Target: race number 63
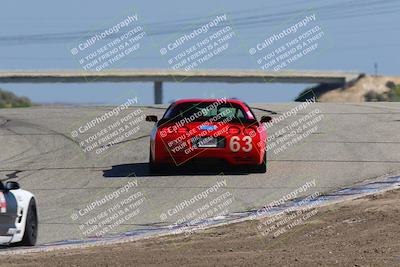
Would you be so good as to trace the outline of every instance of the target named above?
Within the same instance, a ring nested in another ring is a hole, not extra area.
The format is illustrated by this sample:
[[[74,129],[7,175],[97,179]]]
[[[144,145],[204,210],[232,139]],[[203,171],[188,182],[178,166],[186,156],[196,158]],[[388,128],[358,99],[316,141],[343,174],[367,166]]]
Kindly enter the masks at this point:
[[[252,149],[252,139],[250,136],[246,136],[242,138],[242,141],[245,143],[243,147],[242,148],[240,142],[240,138],[238,136],[234,136],[230,139],[230,143],[229,146],[231,151],[234,152],[238,152],[240,149],[245,152],[250,152]]]

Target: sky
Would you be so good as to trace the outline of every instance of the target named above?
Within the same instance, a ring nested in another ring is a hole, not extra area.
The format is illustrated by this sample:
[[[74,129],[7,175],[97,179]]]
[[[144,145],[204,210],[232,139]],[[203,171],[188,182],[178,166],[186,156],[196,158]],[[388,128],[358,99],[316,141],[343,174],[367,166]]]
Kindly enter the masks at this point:
[[[127,1],[123,0],[107,1],[79,1],[75,0],[63,1],[40,0],[34,1],[15,1],[2,0],[0,11],[0,70],[83,70],[83,65],[79,63],[80,56],[96,51],[94,45],[76,55],[72,54],[70,50],[96,34],[103,32],[125,19],[129,15],[136,14],[138,19],[125,28],[130,30],[139,25],[146,34],[139,42],[141,47],[105,69],[171,69],[168,59],[222,29],[228,29],[235,34],[225,44],[228,48],[193,69],[237,69],[262,70],[258,58],[299,36],[302,32],[316,27],[324,33],[317,42],[317,49],[281,69],[286,70],[335,70],[374,73],[374,63],[378,63],[378,74],[399,75],[399,53],[400,1],[357,0],[313,1],[301,0],[265,1],[220,1],[216,0],[190,1]],[[129,96],[135,95],[143,105],[153,103],[153,83],[90,83],[75,84],[0,84],[0,88],[25,96],[38,103],[113,104],[119,103]],[[178,83],[164,83],[164,103],[180,98],[215,97],[235,97],[250,102],[291,102],[308,84],[283,84],[271,83],[249,84],[199,83]],[[291,33],[272,45],[252,55],[248,51],[272,36],[285,30],[313,14],[316,18],[296,33]],[[191,32],[224,14],[228,18],[208,31],[202,33],[164,55],[159,51],[182,36]],[[95,43],[100,47],[123,34],[123,30]]]

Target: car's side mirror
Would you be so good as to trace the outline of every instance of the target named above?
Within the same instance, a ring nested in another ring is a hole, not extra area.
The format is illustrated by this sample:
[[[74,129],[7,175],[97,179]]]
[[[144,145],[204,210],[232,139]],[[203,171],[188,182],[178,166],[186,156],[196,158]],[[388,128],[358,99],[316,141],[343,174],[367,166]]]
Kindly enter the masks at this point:
[[[272,121],[272,117],[268,116],[262,116],[260,120],[260,123],[267,123]]]
[[[18,182],[12,181],[8,181],[5,186],[5,189],[9,191],[11,190],[15,190],[20,189],[20,186]]]
[[[157,122],[158,120],[157,116],[153,115],[150,115],[146,116],[146,121],[151,122]]]

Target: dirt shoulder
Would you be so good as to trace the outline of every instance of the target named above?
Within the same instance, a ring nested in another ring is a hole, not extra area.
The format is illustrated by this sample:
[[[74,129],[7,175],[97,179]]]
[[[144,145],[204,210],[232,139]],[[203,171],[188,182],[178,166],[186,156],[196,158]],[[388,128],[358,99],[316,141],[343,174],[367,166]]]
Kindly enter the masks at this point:
[[[276,237],[272,235],[263,236],[257,229],[261,221],[251,221],[210,229],[189,235],[179,235],[157,238],[122,244],[80,249],[61,250],[50,252],[8,256],[2,256],[0,266],[139,266],[143,265],[182,266],[237,266],[241,265],[252,266],[278,266],[282,265],[299,266],[367,266],[400,266],[400,189],[344,203],[316,209],[313,216],[303,221],[303,224],[295,226],[286,232]]]

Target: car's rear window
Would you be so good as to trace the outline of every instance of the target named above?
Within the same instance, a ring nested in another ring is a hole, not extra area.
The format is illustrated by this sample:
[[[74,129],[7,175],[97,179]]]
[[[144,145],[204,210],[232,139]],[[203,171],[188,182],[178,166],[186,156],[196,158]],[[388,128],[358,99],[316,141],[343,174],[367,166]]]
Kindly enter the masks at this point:
[[[165,114],[163,118],[171,121],[178,121],[184,119],[187,121],[232,121],[236,122],[245,121],[254,121],[254,117],[250,119],[246,113],[240,105],[234,103],[204,102],[186,102],[174,106],[168,109]]]

